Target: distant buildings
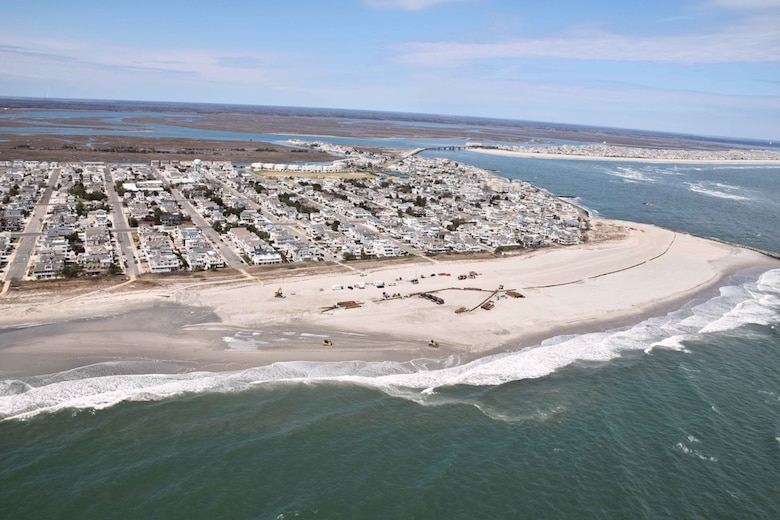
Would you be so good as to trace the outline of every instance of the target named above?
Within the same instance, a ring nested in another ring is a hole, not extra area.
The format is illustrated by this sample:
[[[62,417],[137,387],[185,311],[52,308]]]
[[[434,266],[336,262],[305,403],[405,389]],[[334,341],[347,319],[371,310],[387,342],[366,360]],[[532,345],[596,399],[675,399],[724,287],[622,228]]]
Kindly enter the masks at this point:
[[[126,165],[94,163],[64,164],[17,161],[0,163],[0,196],[3,200],[0,218],[0,258],[7,262],[14,248],[13,234],[24,230],[56,167],[60,174],[42,221],[31,224],[40,233],[27,276],[37,279],[122,272],[128,261],[136,262],[140,273],[219,269],[229,265],[216,243],[225,243],[248,267],[294,262],[335,261],[356,258],[384,258],[415,254],[494,252],[551,245],[574,245],[581,241],[586,214],[574,206],[526,182],[501,178],[486,171],[445,159],[418,157],[411,153],[393,160],[380,154],[337,145],[297,142],[299,146],[315,147],[342,157],[330,164],[307,164],[237,166],[226,162],[161,162]],[[130,223],[134,245],[133,258],[124,258],[113,232]],[[110,168],[114,186],[106,186],[105,168]],[[123,222],[113,222],[116,208],[124,212]],[[286,175],[258,175],[258,169]],[[110,196],[119,195],[119,209]],[[382,173],[391,164],[391,173]]]

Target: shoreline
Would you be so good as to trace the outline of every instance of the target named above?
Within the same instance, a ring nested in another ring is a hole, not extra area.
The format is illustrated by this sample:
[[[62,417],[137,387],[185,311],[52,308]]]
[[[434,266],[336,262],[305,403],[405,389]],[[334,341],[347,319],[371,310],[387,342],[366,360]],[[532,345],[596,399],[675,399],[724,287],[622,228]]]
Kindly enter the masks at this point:
[[[165,372],[238,370],[283,361],[405,361],[454,357],[458,362],[539,344],[542,340],[565,334],[578,334],[630,325],[674,309],[719,284],[729,274],[752,267],[770,269],[780,267],[780,261],[748,249],[643,224],[595,219],[595,226],[614,226],[625,232],[622,238],[571,246],[541,249],[514,256],[483,260],[448,260],[396,265],[362,266],[365,272],[314,272],[301,276],[281,274],[276,280],[247,279],[224,285],[193,285],[190,281],[152,288],[131,288],[120,292],[100,291],[41,302],[0,300],[0,333],[4,347],[0,348],[0,377],[24,377],[54,373],[100,363],[135,362]],[[440,296],[445,302],[440,305],[418,296],[419,291]],[[359,303],[356,308],[334,307],[337,302]],[[482,301],[494,302],[490,311],[479,307]],[[524,298],[512,298],[506,290],[517,290]],[[386,282],[384,289],[367,284],[379,280]],[[458,281],[458,275],[475,272],[474,277]],[[274,298],[277,288],[282,288],[285,298]],[[323,339],[333,340],[333,347],[322,346]],[[438,349],[428,346],[430,338],[438,342]],[[382,292],[401,297],[383,299]]]
[[[575,160],[617,162],[627,162],[669,164],[704,164],[727,165],[772,165],[780,168],[780,160],[758,159],[681,159],[617,157],[592,155],[581,155],[554,153],[525,152],[509,150],[478,148],[466,148],[467,151],[492,155],[520,158],[555,160],[564,160],[568,159]]]

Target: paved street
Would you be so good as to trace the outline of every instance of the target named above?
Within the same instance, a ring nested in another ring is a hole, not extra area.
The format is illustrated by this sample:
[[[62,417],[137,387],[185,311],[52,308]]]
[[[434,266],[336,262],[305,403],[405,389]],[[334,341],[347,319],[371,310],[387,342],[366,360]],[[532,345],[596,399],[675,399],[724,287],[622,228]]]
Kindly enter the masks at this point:
[[[178,189],[171,187],[171,194],[182,209],[188,214],[194,225],[202,231],[208,240],[213,243],[215,248],[225,261],[228,266],[239,271],[245,271],[246,265],[243,260],[224,240],[213,228],[209,222],[200,214],[190,201],[185,198]],[[162,179],[161,173],[153,168],[158,178]]]
[[[51,196],[59,178],[60,172],[59,167],[52,170],[46,189],[35,207],[23,233],[13,235],[21,238],[12,259],[7,268],[6,281],[17,282],[22,280],[26,273],[35,244],[37,238],[42,230],[42,226],[43,220],[46,214]]]
[[[104,170],[106,190],[107,195],[112,208],[113,232],[123,257],[123,261],[125,271],[128,276],[133,277],[139,275],[139,267],[132,239],[132,229],[130,229],[125,215],[123,209],[122,202],[116,190],[111,172],[110,167],[106,166]]]

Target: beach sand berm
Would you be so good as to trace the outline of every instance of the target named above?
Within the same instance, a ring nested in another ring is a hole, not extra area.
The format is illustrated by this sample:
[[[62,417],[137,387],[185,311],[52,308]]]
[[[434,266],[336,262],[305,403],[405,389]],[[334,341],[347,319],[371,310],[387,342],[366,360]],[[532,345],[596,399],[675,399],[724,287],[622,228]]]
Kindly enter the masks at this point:
[[[649,225],[593,219],[594,229],[615,238],[573,246],[537,249],[510,256],[483,260],[449,260],[396,264],[366,264],[362,270],[330,270],[297,275],[280,271],[277,279],[242,279],[224,283],[195,283],[189,281],[148,288],[125,287],[120,291],[102,290],[74,296],[65,294],[35,304],[7,297],[0,300],[0,339],[0,369],[7,375],[43,374],[97,363],[118,362],[151,363],[160,372],[195,370],[231,370],[283,361],[405,360],[456,355],[465,360],[492,352],[530,346],[555,335],[598,330],[634,323],[682,304],[735,271],[754,266],[778,267],[780,262],[758,252]],[[421,297],[420,293],[431,294],[444,301]],[[283,297],[274,296],[279,288]]]

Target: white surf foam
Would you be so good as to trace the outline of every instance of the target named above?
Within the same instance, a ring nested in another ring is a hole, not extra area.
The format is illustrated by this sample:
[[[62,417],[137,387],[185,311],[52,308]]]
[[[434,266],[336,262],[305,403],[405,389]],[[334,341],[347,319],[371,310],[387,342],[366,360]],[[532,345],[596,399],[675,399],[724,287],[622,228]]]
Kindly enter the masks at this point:
[[[704,183],[698,183],[690,182],[685,184],[687,184],[690,191],[704,195],[717,198],[739,201],[752,200],[748,197],[727,191],[722,191],[714,188],[719,187],[723,187],[716,184],[706,186]]]
[[[739,165],[733,164],[735,165],[709,165],[708,168],[710,170],[764,170],[762,169],[776,170],[780,169],[780,165],[766,164],[761,164]]]
[[[24,419],[43,413],[67,409],[102,409],[124,401],[160,400],[187,394],[235,392],[270,383],[316,383],[323,382],[353,384],[376,389],[390,395],[426,404],[439,404],[444,398],[438,390],[455,385],[494,386],[513,381],[543,377],[575,363],[603,363],[631,351],[652,353],[655,348],[684,350],[686,341],[736,328],[746,324],[777,325],[780,321],[780,269],[763,273],[757,281],[720,288],[719,294],[699,304],[686,306],[663,316],[653,317],[628,328],[585,334],[554,337],[537,346],[481,358],[465,363],[457,356],[441,359],[419,359],[408,362],[287,362],[235,372],[218,373],[202,372],[183,374],[144,374],[116,375],[122,364],[106,363],[22,381],[12,380],[0,381],[0,419]]]
[[[647,176],[645,172],[632,166],[618,166],[613,168],[602,168],[604,172],[609,175],[620,178],[627,182],[655,182],[655,179]]]
[[[680,442],[675,445],[675,448],[684,454],[696,457],[704,461],[712,462],[716,462],[719,460],[715,457],[706,455],[695,449],[693,449],[684,444],[685,443]]]
[[[698,171],[703,168],[682,168],[676,165],[675,166],[655,165],[654,164],[653,173],[666,176],[679,176],[686,175],[690,170]]]

